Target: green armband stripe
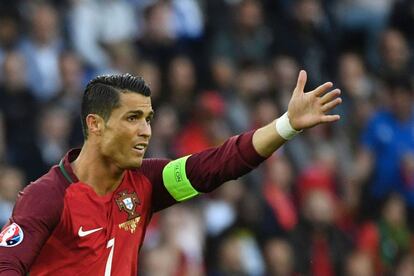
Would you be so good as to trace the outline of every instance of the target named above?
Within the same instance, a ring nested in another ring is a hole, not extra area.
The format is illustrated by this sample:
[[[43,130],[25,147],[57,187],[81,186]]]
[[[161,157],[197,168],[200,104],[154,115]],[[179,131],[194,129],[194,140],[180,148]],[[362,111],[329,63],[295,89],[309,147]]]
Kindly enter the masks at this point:
[[[167,164],[163,170],[163,179],[164,185],[172,197],[177,201],[183,201],[191,198],[201,193],[194,189],[187,177],[185,168],[186,166],[186,161],[189,156],[186,156],[181,158],[174,160]]]

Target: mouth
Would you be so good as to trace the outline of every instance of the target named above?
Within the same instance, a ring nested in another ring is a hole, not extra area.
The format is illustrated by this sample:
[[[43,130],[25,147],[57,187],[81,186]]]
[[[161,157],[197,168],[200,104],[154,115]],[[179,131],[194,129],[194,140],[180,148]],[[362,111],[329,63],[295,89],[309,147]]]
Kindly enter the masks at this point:
[[[146,149],[148,145],[147,143],[138,143],[140,144],[136,144],[133,148],[134,151],[140,155],[143,155],[144,154]]]

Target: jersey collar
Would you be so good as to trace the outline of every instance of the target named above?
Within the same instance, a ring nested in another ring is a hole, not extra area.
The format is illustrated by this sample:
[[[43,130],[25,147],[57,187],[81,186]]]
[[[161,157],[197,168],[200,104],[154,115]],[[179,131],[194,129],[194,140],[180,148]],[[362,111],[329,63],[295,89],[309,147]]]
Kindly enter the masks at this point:
[[[62,174],[69,183],[73,183],[78,182],[80,181],[74,173],[71,165],[69,164],[72,162],[76,159],[79,154],[81,150],[80,148],[75,148],[77,149],[72,149],[66,153],[67,154],[63,157],[58,166]]]

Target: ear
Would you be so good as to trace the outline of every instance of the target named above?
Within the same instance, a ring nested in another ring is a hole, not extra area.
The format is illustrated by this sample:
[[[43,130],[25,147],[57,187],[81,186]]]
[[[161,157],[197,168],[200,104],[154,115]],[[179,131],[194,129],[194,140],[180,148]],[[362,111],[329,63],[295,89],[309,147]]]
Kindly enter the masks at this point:
[[[88,114],[86,118],[86,121],[88,129],[89,134],[95,134],[96,136],[100,136],[104,127],[104,122],[103,118],[96,114]]]

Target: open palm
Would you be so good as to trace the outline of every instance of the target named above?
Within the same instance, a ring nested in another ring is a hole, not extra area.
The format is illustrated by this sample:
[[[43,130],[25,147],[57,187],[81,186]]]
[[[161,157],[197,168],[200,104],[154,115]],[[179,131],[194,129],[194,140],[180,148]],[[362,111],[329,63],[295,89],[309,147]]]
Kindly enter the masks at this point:
[[[331,82],[327,82],[313,90],[305,93],[304,90],[307,78],[307,73],[302,69],[299,74],[297,84],[294,90],[288,106],[288,115],[290,123],[294,129],[299,130],[312,127],[321,123],[334,122],[340,119],[340,115],[334,115],[326,114],[342,102],[340,96],[340,90],[336,89],[329,91],[333,85]]]

